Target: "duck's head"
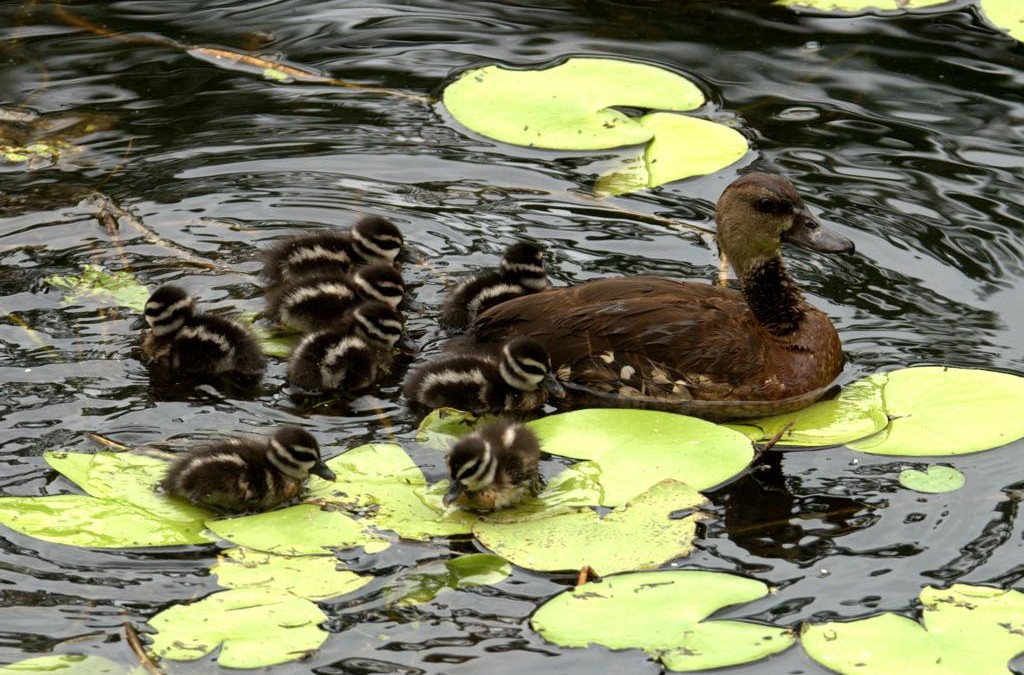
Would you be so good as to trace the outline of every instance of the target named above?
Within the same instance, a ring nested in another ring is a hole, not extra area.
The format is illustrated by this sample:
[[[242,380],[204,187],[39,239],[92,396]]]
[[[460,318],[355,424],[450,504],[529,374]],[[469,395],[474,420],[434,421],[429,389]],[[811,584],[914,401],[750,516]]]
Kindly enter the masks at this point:
[[[352,227],[352,240],[355,251],[366,261],[394,262],[401,251],[404,239],[399,229],[393,223],[386,219],[378,216],[365,216],[357,221]]]
[[[790,242],[812,250],[831,253],[854,251],[854,245],[851,241],[822,227],[810,212],[792,184],[779,174],[749,173],[738,178],[725,189],[716,205],[716,239],[720,249],[742,278],[746,272],[777,256],[782,242]]]
[[[533,338],[517,337],[503,345],[499,359],[499,368],[502,378],[508,385],[523,391],[534,391],[539,388],[558,398],[566,397],[565,390],[555,378],[552,368],[549,353],[542,343]]]
[[[403,336],[404,323],[401,314],[391,306],[383,302],[372,300],[367,300],[356,306],[351,312],[350,319],[353,332],[371,344],[383,349],[392,349]]]
[[[298,426],[282,426],[271,438],[269,460],[282,473],[301,480],[312,474],[328,480],[335,480],[337,475],[322,461],[318,442],[310,433]]]
[[[132,324],[132,328],[137,329],[143,328],[147,325],[151,328],[154,335],[161,336],[172,334],[180,329],[188,319],[194,316],[195,312],[194,299],[181,287],[170,284],[166,284],[159,287],[151,294],[144,307],[143,315]]]
[[[379,301],[396,308],[404,300],[405,286],[400,272],[394,265],[387,263],[376,263],[361,267],[354,272],[352,279],[363,297]]]

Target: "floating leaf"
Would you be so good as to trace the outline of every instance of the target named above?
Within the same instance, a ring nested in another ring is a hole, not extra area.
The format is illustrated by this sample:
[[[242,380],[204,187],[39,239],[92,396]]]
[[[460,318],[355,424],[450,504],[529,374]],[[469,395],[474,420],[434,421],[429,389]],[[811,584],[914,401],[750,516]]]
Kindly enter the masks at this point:
[[[104,657],[93,655],[62,654],[58,655],[50,655],[23,660],[0,668],[0,675],[15,675],[27,673],[45,673],[49,675],[121,675],[129,672],[125,667]]]
[[[421,540],[439,536],[450,536],[469,533],[476,516],[456,510],[449,512],[441,506],[439,500],[430,499],[426,493],[426,481],[421,471],[400,446],[389,444],[369,444],[352,449],[326,463],[339,476],[336,482],[311,480],[309,493],[325,501],[332,502],[356,511],[377,528],[394,531],[403,538]]]
[[[498,418],[488,415],[479,416],[468,412],[446,407],[433,410],[420,423],[417,430],[416,442],[423,445],[445,451],[459,438],[469,433],[477,426]]]
[[[511,572],[511,567],[503,558],[488,554],[468,554],[450,560],[434,561],[408,570],[402,574],[399,586],[394,591],[400,597],[397,604],[406,605],[429,602],[442,592],[498,583],[508,577]]]
[[[229,588],[255,587],[283,594],[289,594],[311,600],[322,600],[345,594],[359,589],[371,581],[372,577],[365,577],[346,570],[338,570],[339,561],[332,556],[284,556],[265,553],[245,548],[233,548],[222,552],[217,564],[210,571],[217,576],[219,585]]]
[[[498,512],[479,522],[473,528],[474,535],[488,548],[514,564],[538,571],[559,571],[580,569],[586,564],[602,575],[638,569],[649,569],[690,553],[695,532],[696,514],[676,519],[669,518],[673,512],[696,507],[703,502],[704,497],[688,486],[677,481],[665,480],[652,487],[629,503],[617,508],[602,519],[593,510],[586,508],[558,514],[523,518],[514,511]]]
[[[129,272],[109,272],[97,265],[86,264],[78,276],[71,275],[65,276],[55,275],[45,278],[46,283],[56,288],[65,289],[64,302],[75,303],[87,298],[132,309],[141,313],[149,296],[149,291]]]
[[[64,149],[68,147],[67,143],[58,141],[53,143],[38,142],[23,146],[0,145],[0,157],[11,164],[28,163],[34,165],[44,164],[48,165],[55,163],[59,160]]]
[[[1009,661],[1024,651],[1024,592],[958,584],[946,590],[926,587],[919,594],[923,609],[920,623],[908,617],[888,612],[861,620],[805,625],[801,637],[802,646],[812,658],[826,667],[839,673],[863,675],[904,675],[908,673],[925,673],[929,675],[1000,674],[1010,675]]]
[[[653,137],[652,131],[613,107],[620,106],[667,110],[691,110],[704,104],[704,96],[698,87],[684,77],[659,67],[621,60],[596,58],[571,58],[558,65],[540,70],[512,70],[493,65],[466,71],[444,89],[443,101],[449,112],[463,125],[490,138],[523,146],[571,150],[603,149],[645,143]]]
[[[700,490],[720,484],[745,469],[754,456],[750,441],[741,433],[700,419],[658,411],[615,409],[585,409],[546,417],[531,422],[527,425],[538,434],[543,449],[547,452],[564,456],[592,460],[600,466],[604,496],[602,505],[611,506],[621,504],[664,478],[674,478]]]
[[[602,196],[623,194],[694,176],[714,173],[741,159],[749,149],[746,138],[736,130],[715,122],[671,113],[654,113],[637,118],[637,122],[654,133],[653,138],[644,150],[642,158],[627,159],[625,169],[599,178],[595,187],[595,193]]]
[[[828,12],[859,12],[871,10],[902,11],[949,3],[953,0],[776,0],[776,4],[798,8],[813,9]]]
[[[739,425],[730,424],[725,426],[745,433],[751,426],[757,430],[752,435],[755,441],[765,441],[775,436],[791,421],[795,424],[778,441],[779,445],[818,447],[843,444],[869,436],[885,428],[889,421],[884,409],[882,380],[867,378],[846,386],[837,398],[816,403],[797,412],[778,415],[746,421]]]
[[[671,671],[700,671],[747,663],[783,651],[796,640],[791,631],[743,621],[706,619],[724,607],[753,601],[768,595],[770,588],[758,581],[725,573],[686,570],[627,574],[580,585],[549,600],[533,616],[530,625],[549,641],[566,647],[584,647],[594,642],[614,649],[640,648],[662,661]]]
[[[925,471],[909,469],[902,471],[899,475],[899,483],[909,489],[924,493],[941,493],[950,492],[960,489],[965,484],[965,477],[961,472],[953,468],[939,465],[929,466]]]
[[[980,0],[980,6],[984,15],[992,24],[1008,32],[1016,40],[1024,42],[1024,4],[1017,0]]]
[[[1024,398],[1024,378],[1009,374],[979,370],[932,367],[915,367],[869,377],[881,385],[885,411],[892,419],[888,428],[872,437],[849,444],[853,449],[874,454],[922,456],[953,455],[987,450],[1010,443],[1024,436],[1024,416],[1020,416],[1020,403]]]
[[[302,658],[322,645],[328,634],[318,626],[329,618],[311,601],[261,589],[243,588],[215,593],[194,603],[174,606],[155,615],[148,623],[157,631],[152,637],[150,651],[160,658],[179,660],[193,660],[201,658],[223,644],[216,661],[220,666],[230,668],[260,668]]]
[[[348,516],[336,511],[327,511],[314,504],[301,504],[264,513],[225,519],[207,521],[207,527],[219,536],[242,546],[260,551],[285,555],[328,555],[335,549],[364,546],[381,540],[364,531],[364,527]]]

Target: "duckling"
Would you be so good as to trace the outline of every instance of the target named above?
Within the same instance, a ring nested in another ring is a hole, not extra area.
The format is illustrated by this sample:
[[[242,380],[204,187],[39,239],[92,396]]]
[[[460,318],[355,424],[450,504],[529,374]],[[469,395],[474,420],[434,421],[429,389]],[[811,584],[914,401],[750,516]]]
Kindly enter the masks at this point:
[[[531,430],[519,424],[501,421],[488,424],[459,440],[451,449],[446,458],[452,482],[443,499],[445,507],[455,503],[464,509],[479,512],[487,512],[515,506],[529,496],[536,496],[541,490],[541,481],[538,471],[540,447],[537,437]]]
[[[548,283],[542,248],[533,243],[521,242],[509,246],[504,253],[498,269],[482,272],[457,285],[450,293],[442,308],[441,325],[453,329],[464,329],[474,321],[478,313],[507,300],[544,290]]]
[[[393,263],[401,251],[404,240],[400,230],[389,220],[376,216],[367,216],[358,220],[349,232],[304,234],[288,238],[270,247],[265,253],[262,275],[270,282],[276,284],[294,281],[311,274],[320,273],[345,272],[358,265],[377,262]]]
[[[611,393],[627,406],[643,400],[634,395],[671,402],[671,409],[720,419],[752,415],[749,404],[769,403],[753,415],[788,411],[813,402],[843,370],[843,355],[838,333],[826,314],[808,303],[786,269],[780,253],[784,241],[825,253],[852,252],[853,242],[820,226],[788,179],[774,174],[749,173],[733,181],[721,194],[715,209],[717,245],[736,270],[741,291],[702,283],[647,276],[604,278],[515,298],[480,313],[471,328],[472,348],[492,348],[515,336],[533,336],[543,341],[560,376],[573,391],[573,403],[588,403],[589,391],[606,406]]]
[[[233,513],[268,510],[291,501],[301,493],[307,477],[311,473],[327,480],[335,480],[335,473],[322,461],[319,445],[310,433],[296,426],[283,426],[270,437],[232,438],[202,446],[176,459],[158,487],[166,494],[221,511]]]
[[[502,346],[498,357],[477,353],[453,354],[423,365],[409,376],[404,385],[404,394],[410,401],[429,408],[452,407],[475,413],[530,412],[543,406],[548,394],[560,398],[565,396],[565,391],[554,377],[548,352],[539,341],[531,338],[515,338]]]
[[[232,373],[247,377],[258,377],[265,370],[266,360],[256,338],[248,328],[236,322],[210,314],[196,312],[194,298],[178,285],[165,284],[156,289],[147,300],[143,316],[132,327],[140,328],[148,324],[151,330],[143,337],[142,352],[149,363],[168,370],[192,376],[214,376]]]
[[[310,332],[331,329],[355,305],[362,300],[376,300],[397,308],[404,298],[405,288],[400,271],[390,263],[377,263],[356,268],[351,274],[319,272],[268,290],[265,316],[290,328],[303,332]]]
[[[308,334],[297,346],[289,359],[287,379],[294,386],[309,390],[343,390],[349,393],[357,393],[370,387],[389,371],[392,359],[392,350],[402,335],[403,321],[400,313],[392,307],[379,301],[364,301],[353,309],[345,320],[333,329]]]

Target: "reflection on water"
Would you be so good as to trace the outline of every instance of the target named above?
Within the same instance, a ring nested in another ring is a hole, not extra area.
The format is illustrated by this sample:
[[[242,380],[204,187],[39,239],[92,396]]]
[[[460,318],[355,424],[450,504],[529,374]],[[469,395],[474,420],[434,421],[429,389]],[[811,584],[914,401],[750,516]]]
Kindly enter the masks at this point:
[[[136,356],[130,315],[86,301],[68,306],[42,280],[53,274],[75,274],[88,262],[131,272],[150,287],[169,281],[184,283],[212,310],[259,311],[258,251],[275,239],[304,229],[344,226],[363,213],[386,215],[402,227],[418,261],[405,269],[421,307],[410,316],[410,333],[425,356],[438,351],[437,313],[446,280],[495,261],[505,246],[523,235],[546,243],[556,284],[619,273],[713,279],[716,265],[709,237],[714,199],[739,168],[600,203],[585,198],[607,156],[509,147],[466,133],[437,104],[314,83],[279,83],[196,59],[182,45],[253,51],[355,83],[434,96],[452,73],[487,61],[528,65],[580,54],[633,58],[686,73],[700,82],[724,120],[734,120],[756,149],[740,164],[786,173],[825,223],[857,242],[856,256],[821,258],[790,250],[790,267],[812,300],[835,318],[850,359],[844,380],[906,364],[946,364],[1024,373],[1023,265],[1024,51],[983,24],[966,0],[917,15],[822,17],[770,6],[767,1],[632,3],[606,1],[454,4],[439,2],[188,2],[76,3],[73,12],[109,34],[76,27],[43,2],[0,7],[0,145],[57,144],[61,154],[29,165],[0,163],[0,355],[3,494],[36,495],[74,491],[40,459],[46,449],[94,451],[84,433],[97,430],[131,445],[187,434],[257,430],[290,420],[309,424],[330,455],[365,441],[394,439],[410,447],[431,478],[441,477],[440,457],[412,446],[414,422],[398,395],[397,379],[353,404],[310,408],[284,394],[284,364],[273,361],[261,387],[249,397],[203,388],[176,392],[151,381]],[[1018,583],[1022,542],[1010,449],[952,460],[968,476],[965,490],[927,497],[897,487],[900,464],[838,449],[770,453],[766,465],[714,493],[716,506],[697,553],[680,565],[744,572],[781,587],[774,596],[724,614],[784,623],[910,608],[922,583]],[[354,673],[551,672],[658,672],[640,653],[561,649],[547,644],[527,627],[536,605],[571,584],[570,576],[517,571],[502,585],[446,594],[428,605],[398,612],[388,603],[388,578],[405,567],[476,547],[457,542],[399,546],[379,556],[343,556],[379,579],[352,596],[324,604],[334,633],[319,653],[280,672]],[[0,561],[4,621],[0,629],[0,663],[52,650],[101,654],[127,664],[135,660],[120,636],[123,620],[139,625],[165,606],[212,592],[215,548],[104,553],[52,545],[5,531]],[[134,214],[112,235],[97,216],[96,190]],[[751,672],[823,672],[794,649]],[[700,228],[668,227],[665,218]]]

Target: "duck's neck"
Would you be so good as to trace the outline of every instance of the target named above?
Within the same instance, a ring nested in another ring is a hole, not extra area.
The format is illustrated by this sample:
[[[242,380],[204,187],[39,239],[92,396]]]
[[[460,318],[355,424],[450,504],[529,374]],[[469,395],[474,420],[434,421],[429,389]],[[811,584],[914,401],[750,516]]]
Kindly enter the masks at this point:
[[[751,310],[760,324],[775,335],[787,335],[797,329],[803,316],[803,296],[799,289],[789,276],[781,257],[774,256],[755,263],[740,273],[743,294]]]

